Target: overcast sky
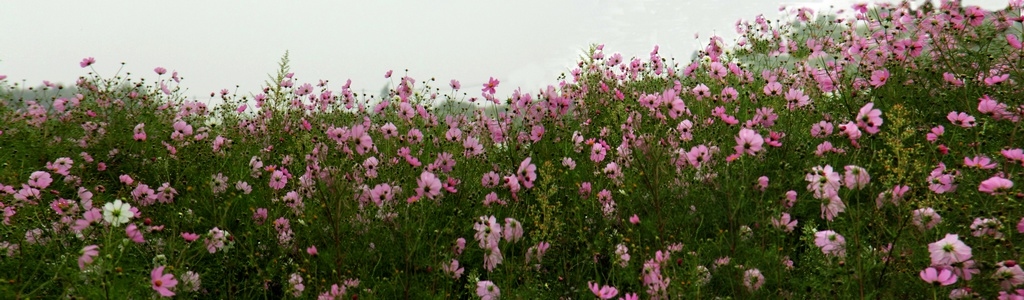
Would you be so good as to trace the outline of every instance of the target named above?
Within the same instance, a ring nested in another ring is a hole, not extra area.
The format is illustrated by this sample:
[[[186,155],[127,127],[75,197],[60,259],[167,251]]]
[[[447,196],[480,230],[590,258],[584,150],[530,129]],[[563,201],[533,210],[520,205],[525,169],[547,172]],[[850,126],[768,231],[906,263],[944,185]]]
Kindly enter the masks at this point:
[[[125,72],[155,80],[155,66],[179,71],[188,95],[205,101],[210,93],[225,88],[247,95],[258,90],[285,51],[290,51],[292,69],[301,83],[328,79],[336,90],[348,79],[353,79],[353,90],[376,94],[387,81],[383,73],[393,69],[398,77],[406,70],[418,81],[437,78],[435,86],[446,87],[449,79],[459,79],[470,95],[478,95],[481,84],[492,76],[501,80],[498,95],[508,95],[518,85],[528,92],[556,82],[557,75],[568,71],[584,48],[593,43],[605,43],[605,52],[646,58],[654,45],[660,45],[662,55],[684,62],[715,32],[731,44],[737,36],[733,28],[737,19],[751,20],[761,12],[771,19],[778,18],[780,5],[807,5],[827,10],[830,5],[849,11],[854,0],[783,1],[777,0],[635,0],[527,0],[505,1],[466,0],[450,1],[226,1],[190,0],[168,1],[120,0],[98,1],[0,1],[0,75],[8,75],[7,81],[37,86],[44,80],[69,84],[89,71],[78,66],[83,57],[96,57],[95,69],[103,76],[112,76],[125,61]],[[964,5],[979,5],[989,10],[1005,8],[1007,0],[963,0]]]

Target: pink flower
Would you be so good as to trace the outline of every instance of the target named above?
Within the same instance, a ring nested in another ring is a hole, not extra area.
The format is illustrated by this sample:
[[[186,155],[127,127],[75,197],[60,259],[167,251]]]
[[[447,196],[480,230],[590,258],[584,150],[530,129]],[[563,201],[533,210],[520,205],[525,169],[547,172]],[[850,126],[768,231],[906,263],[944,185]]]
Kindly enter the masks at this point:
[[[773,81],[766,84],[763,89],[764,94],[770,96],[782,95],[781,89],[782,91],[782,84],[776,81]]]
[[[494,283],[490,281],[479,281],[477,284],[477,288],[476,290],[477,296],[481,297],[482,300],[497,300],[500,295],[500,291],[498,287]]]
[[[159,293],[162,297],[170,297],[176,294],[169,289],[175,287],[178,283],[173,274],[163,274],[164,266],[160,266],[152,270],[151,274],[151,278],[152,288]]]
[[[95,63],[95,59],[92,57],[89,57],[85,58],[80,62],[80,66],[81,68],[85,68],[90,66]]]
[[[159,75],[162,75],[166,73],[168,71],[165,68],[161,67],[156,67],[153,71]]]
[[[49,173],[41,171],[36,171],[31,174],[29,178],[28,185],[34,187],[41,189],[47,188],[53,181],[51,176]]]
[[[792,219],[791,215],[787,213],[783,213],[779,219],[773,218],[771,220],[772,224],[776,227],[782,229],[786,232],[792,232],[797,224],[799,224],[797,220]]]
[[[199,237],[199,235],[194,233],[186,232],[182,232],[184,233],[181,233],[182,238],[187,242],[192,242],[198,239]]]
[[[492,77],[491,76],[488,83],[484,84],[483,87],[482,92],[488,93],[492,95],[496,92],[495,89],[498,85],[500,81]]]
[[[516,242],[522,238],[524,231],[520,222],[512,218],[505,218],[505,224],[503,228],[502,233],[504,239],[509,242]]]
[[[536,170],[537,170],[536,165],[530,163],[532,158],[528,157],[520,164],[517,174],[517,177],[522,184],[527,188],[533,188],[533,183],[537,178]]]
[[[606,285],[601,287],[599,284],[592,282],[588,282],[588,285],[591,291],[600,299],[611,299],[618,294],[618,290],[614,287]]]
[[[758,178],[757,189],[762,192],[765,191],[768,186],[769,182],[769,178],[766,176],[762,176]]]
[[[123,174],[119,176],[120,183],[121,182],[127,185],[132,185],[134,182],[130,175],[124,174]]]
[[[993,195],[1002,193],[1006,192],[1013,187],[1013,182],[1007,179],[1001,177],[995,176],[981,182],[979,189],[980,192],[987,193]]]
[[[865,130],[870,134],[875,134],[879,132],[879,128],[883,123],[883,119],[881,118],[882,112],[878,109],[873,109],[874,102],[867,104],[861,108],[856,118],[858,127]]]
[[[941,216],[930,207],[918,209],[913,211],[913,224],[919,228],[922,231],[928,230],[933,228],[941,222]]]
[[[943,75],[944,80],[949,83],[953,85],[958,87],[963,85],[965,83],[961,80],[957,79],[955,74],[949,72],[945,72]]]
[[[459,90],[461,87],[461,85],[459,81],[455,79],[452,79],[450,82],[450,86],[455,90]]]
[[[1003,262],[997,263],[998,268],[992,278],[999,281],[1002,289],[1009,290],[1023,283],[1024,283],[1024,271],[1014,260],[1008,260]]]
[[[959,240],[958,235],[952,234],[947,234],[943,239],[928,245],[932,263],[933,266],[948,266],[958,262],[963,262],[968,260],[972,257],[971,248],[961,241]]]
[[[1000,153],[1006,158],[1008,163],[1019,163],[1024,167],[1024,149],[1018,148],[1008,149],[1000,150]]]
[[[228,239],[229,234],[227,232],[216,227],[214,227],[207,233],[207,237],[204,241],[205,247],[207,248],[208,252],[212,254],[216,252],[216,250],[220,249],[226,246],[225,243]]]
[[[947,120],[948,120],[955,125],[965,128],[970,128],[976,125],[975,121],[976,121],[974,117],[962,112],[951,111],[947,116]]]
[[[303,279],[300,274],[296,273],[292,273],[289,277],[288,284],[289,282],[291,294],[295,297],[300,297],[305,288],[303,283]]]
[[[188,136],[193,135],[193,130],[192,126],[188,124],[184,121],[177,121],[172,125],[173,131],[171,137],[174,140],[181,140]]]
[[[887,81],[890,76],[890,72],[886,69],[878,70],[873,71],[870,78],[870,82],[874,88],[878,88],[884,85]]]
[[[312,256],[316,256],[318,253],[317,249],[314,244],[314,246],[307,247],[306,251],[308,254]]]
[[[268,217],[268,212],[266,208],[258,208],[254,213],[253,218],[255,222],[257,225],[261,225],[265,222]]]
[[[989,235],[996,238],[1000,238],[1004,235],[999,231],[1002,225],[998,219],[990,218],[976,218],[969,227],[972,231],[972,235],[978,237],[985,235]]]
[[[601,143],[593,143],[591,151],[590,159],[594,162],[602,162],[605,158],[607,151]]]
[[[1024,45],[1016,35],[1010,34],[1008,34],[1005,36],[1009,45],[1014,48],[1020,50]]]
[[[870,181],[870,176],[864,168],[857,166],[853,165],[849,165],[845,167],[846,173],[844,177],[846,186],[851,189],[861,189],[867,185]]]
[[[417,192],[417,197],[423,197],[424,195],[432,199],[440,195],[440,191],[442,187],[441,181],[432,173],[424,171],[417,180],[418,187],[414,190]]]
[[[82,256],[79,258],[78,263],[81,270],[84,270],[85,266],[92,263],[94,259],[99,253],[98,248],[100,247],[97,245],[90,245],[85,247],[81,250]]]
[[[286,183],[287,183],[287,179],[283,172],[279,170],[274,170],[271,176],[270,182],[269,183],[270,187],[276,189],[274,190],[279,190],[285,187]]]
[[[459,260],[454,259],[448,264],[443,264],[442,269],[445,273],[451,276],[455,279],[459,279],[464,272],[464,268],[459,266]]]
[[[827,230],[825,231],[818,231],[815,235],[815,244],[820,247],[823,253],[827,255],[833,255],[841,257],[845,256],[845,241],[844,237],[831,230]]]
[[[629,219],[629,221],[630,223],[635,225],[640,223],[640,218],[637,216],[639,215],[633,214]],[[1022,219],[1022,224],[1024,224],[1024,219]]]
[[[939,136],[943,135],[944,133],[944,127],[940,125],[935,127],[931,128],[931,132],[926,135],[926,140],[933,143],[938,140]]]
[[[738,154],[744,154],[753,155],[762,150],[764,140],[762,136],[754,131],[746,128],[742,128],[739,133],[739,134],[735,139],[738,144],[734,148]]]
[[[743,278],[744,285],[751,292],[759,290],[764,283],[765,279],[761,272],[757,268],[744,271],[744,280]]]
[[[136,243],[144,243],[145,241],[143,236],[141,232],[135,224],[133,223],[134,224],[129,224],[126,229],[126,233],[129,239]]]
[[[134,135],[133,134],[133,139],[137,141],[144,141],[148,138],[144,130],[145,124],[143,123],[139,123],[134,127],[133,131]]]
[[[464,250],[466,245],[466,241],[465,239],[460,237],[456,241],[454,246],[453,244],[453,252],[456,256],[461,255]]]
[[[950,285],[956,282],[958,278],[955,274],[949,270],[944,268],[938,270],[934,267],[930,267],[920,272],[920,277],[927,283],[936,285],[945,286]]]
[[[976,156],[972,158],[966,157],[964,159],[964,165],[968,167],[973,167],[981,169],[993,169],[997,167],[997,164],[993,162],[989,157],[983,155],[981,156]]]
[[[1024,218],[1022,218],[1019,222],[1017,226],[1017,229],[1019,233],[1024,233]]]

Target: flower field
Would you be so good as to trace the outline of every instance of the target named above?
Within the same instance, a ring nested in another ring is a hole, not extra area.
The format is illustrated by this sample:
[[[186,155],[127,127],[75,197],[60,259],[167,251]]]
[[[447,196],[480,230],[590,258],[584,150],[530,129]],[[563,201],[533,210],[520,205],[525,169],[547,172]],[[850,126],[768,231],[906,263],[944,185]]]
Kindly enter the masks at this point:
[[[384,98],[354,93],[351,84],[304,79],[289,67],[287,54],[259,95],[237,95],[225,90],[205,101],[185,98],[178,72],[156,67],[157,82],[96,75],[91,66],[108,62],[85,58],[79,64],[85,74],[70,88],[48,85],[30,99],[0,74],[0,298],[139,299],[161,297],[208,299],[596,299],[815,299],[1024,298],[1024,191],[1018,183],[1024,176],[1024,99],[1021,0],[995,12],[944,0],[939,7],[911,8],[908,3],[855,5],[847,19],[804,8],[788,10],[788,20],[772,21],[761,16],[735,24],[741,38],[728,48],[720,37],[711,37],[696,61],[680,62],[661,56],[656,45],[647,57],[626,58],[599,45],[590,46],[573,69],[538,92],[517,89],[505,100],[494,95],[504,87],[498,77],[481,86],[462,86],[458,80],[421,80],[386,71],[394,86]]]

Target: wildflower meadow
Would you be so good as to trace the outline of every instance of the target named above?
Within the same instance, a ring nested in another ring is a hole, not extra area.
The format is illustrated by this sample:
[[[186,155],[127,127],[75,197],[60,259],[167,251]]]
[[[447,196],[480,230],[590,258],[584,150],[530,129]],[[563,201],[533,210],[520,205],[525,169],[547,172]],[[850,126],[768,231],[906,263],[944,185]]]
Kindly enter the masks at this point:
[[[185,97],[180,74],[158,66],[158,81],[135,80],[125,74],[96,74],[93,65],[111,63],[86,57],[79,64],[83,74],[72,88],[53,84],[34,89],[0,79],[0,299],[143,299],[165,297],[204,299],[840,299],[1024,299],[1024,187],[1024,99],[1021,0],[1011,0],[1005,9],[992,11],[945,0],[940,5],[912,8],[910,4],[855,4],[846,18],[802,8],[788,10],[784,20],[737,21],[735,29],[741,37],[727,48],[723,38],[712,36],[696,60],[685,62],[661,56],[656,45],[647,57],[626,57],[595,44],[582,53],[577,65],[544,89],[529,91],[504,86],[497,77],[480,86],[462,86],[458,80],[411,78],[400,72],[382,72],[395,86],[384,98],[354,93],[349,83],[307,79],[290,69],[287,54],[258,95],[237,95],[226,90],[204,101]],[[506,99],[495,96],[498,90],[515,91]]]

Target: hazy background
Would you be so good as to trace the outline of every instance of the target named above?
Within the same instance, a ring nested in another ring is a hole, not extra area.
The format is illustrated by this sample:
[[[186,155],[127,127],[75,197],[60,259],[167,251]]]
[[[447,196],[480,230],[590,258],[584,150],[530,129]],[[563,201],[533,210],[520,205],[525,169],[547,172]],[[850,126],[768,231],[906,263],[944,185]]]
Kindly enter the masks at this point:
[[[583,50],[593,43],[605,43],[605,53],[621,52],[626,59],[635,56],[646,59],[654,45],[660,45],[660,54],[686,63],[694,51],[700,49],[712,34],[722,35],[730,46],[737,36],[733,26],[738,19],[750,20],[762,13],[771,20],[779,18],[780,5],[811,6],[817,10],[850,10],[851,5],[860,1],[839,0],[803,1],[755,0],[654,1],[598,0],[436,1],[152,1],[130,0],[106,1],[0,1],[0,75],[8,75],[7,82],[38,86],[45,80],[72,85],[75,79],[89,72],[77,65],[85,57],[96,57],[95,70],[107,78],[115,74],[125,61],[123,72],[131,72],[133,78],[156,79],[155,66],[179,72],[186,95],[209,100],[209,94],[225,88],[245,96],[258,91],[286,50],[290,51],[292,69],[301,83],[329,79],[333,88],[340,88],[347,78],[353,80],[352,90],[376,95],[389,80],[384,78],[385,71],[394,69],[396,78],[406,73],[419,81],[436,78],[435,86],[446,88],[450,79],[460,79],[464,90],[477,97],[481,86],[491,75],[501,80],[497,95],[506,97],[517,85],[530,92],[556,82],[557,75],[568,72]],[[1005,8],[1007,0],[963,0],[964,5],[978,5],[990,10]]]

